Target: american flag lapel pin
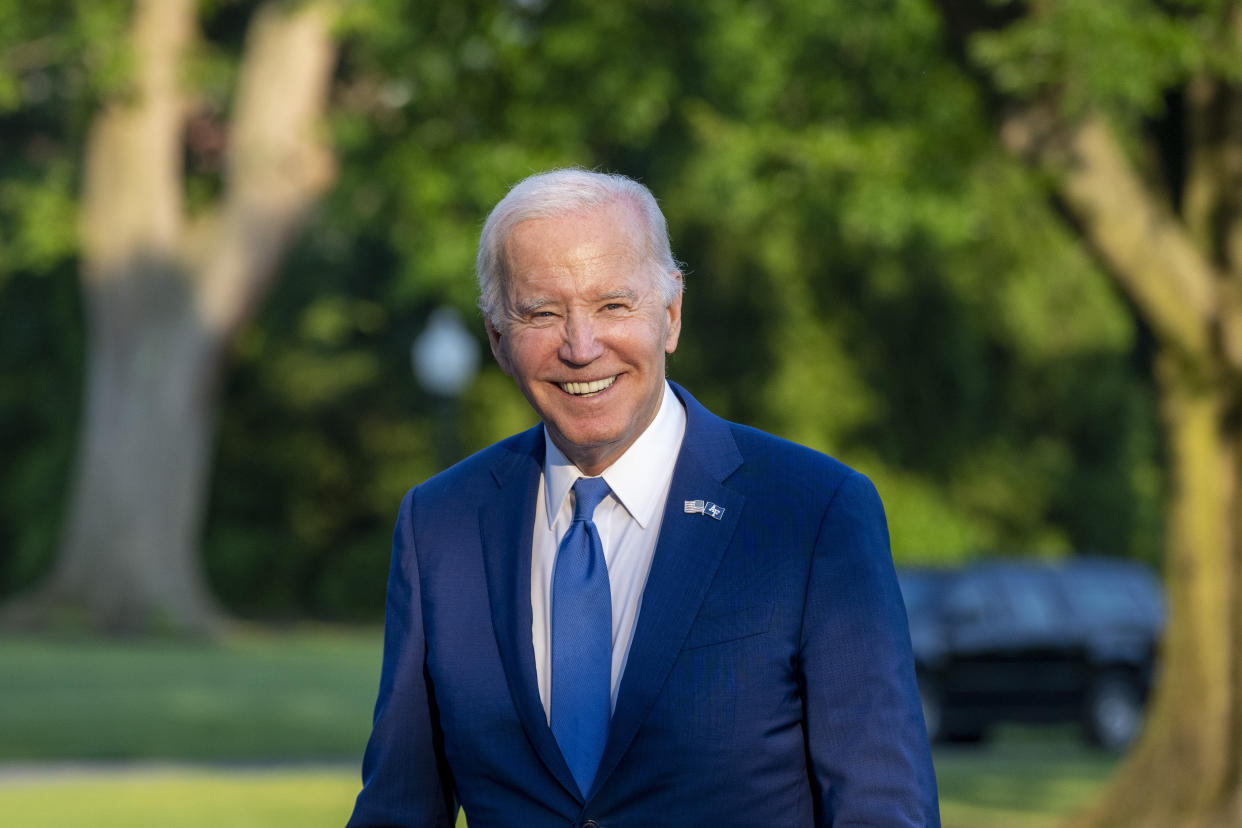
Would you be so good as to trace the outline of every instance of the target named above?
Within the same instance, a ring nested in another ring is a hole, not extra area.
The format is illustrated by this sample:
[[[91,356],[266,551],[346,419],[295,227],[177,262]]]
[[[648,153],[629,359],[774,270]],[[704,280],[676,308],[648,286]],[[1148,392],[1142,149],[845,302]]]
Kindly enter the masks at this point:
[[[684,512],[688,514],[704,514],[716,520],[721,520],[725,511],[724,507],[722,507],[712,502],[697,499],[684,501]]]

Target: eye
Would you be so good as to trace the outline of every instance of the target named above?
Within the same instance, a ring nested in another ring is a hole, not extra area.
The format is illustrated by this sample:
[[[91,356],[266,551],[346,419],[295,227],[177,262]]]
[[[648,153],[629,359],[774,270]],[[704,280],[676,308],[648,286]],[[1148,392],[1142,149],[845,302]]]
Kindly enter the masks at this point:
[[[621,303],[609,303],[604,306],[604,309],[610,311],[615,311],[624,309],[625,305]]]

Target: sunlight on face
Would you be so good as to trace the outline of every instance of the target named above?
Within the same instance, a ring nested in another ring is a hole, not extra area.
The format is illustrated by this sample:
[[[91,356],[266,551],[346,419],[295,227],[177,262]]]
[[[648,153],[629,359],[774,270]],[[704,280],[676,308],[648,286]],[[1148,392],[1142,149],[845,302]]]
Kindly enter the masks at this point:
[[[551,440],[586,474],[598,474],[624,452],[655,417],[663,394],[665,357],[676,349],[681,323],[681,295],[665,305],[651,265],[642,253],[642,226],[635,210],[624,202],[560,216],[528,220],[518,225],[507,239],[505,253],[508,266],[507,313],[503,331],[488,323],[489,340],[499,364],[515,381],[547,427]]]

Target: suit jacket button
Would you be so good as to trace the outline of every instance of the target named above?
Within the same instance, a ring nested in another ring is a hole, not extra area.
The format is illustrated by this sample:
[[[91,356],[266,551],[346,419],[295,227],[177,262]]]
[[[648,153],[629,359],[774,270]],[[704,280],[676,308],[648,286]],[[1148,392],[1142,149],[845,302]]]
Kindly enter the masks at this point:
[[[582,823],[582,828],[600,828],[599,823],[592,819],[589,819]]]

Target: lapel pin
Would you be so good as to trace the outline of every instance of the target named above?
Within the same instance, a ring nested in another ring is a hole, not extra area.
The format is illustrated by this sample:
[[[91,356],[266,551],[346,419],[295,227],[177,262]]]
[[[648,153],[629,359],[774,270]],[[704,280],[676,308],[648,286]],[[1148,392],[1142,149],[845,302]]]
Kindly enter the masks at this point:
[[[713,502],[701,500],[688,500],[684,502],[684,512],[688,514],[704,514],[716,520],[721,520],[725,511],[723,507],[719,506]]]

